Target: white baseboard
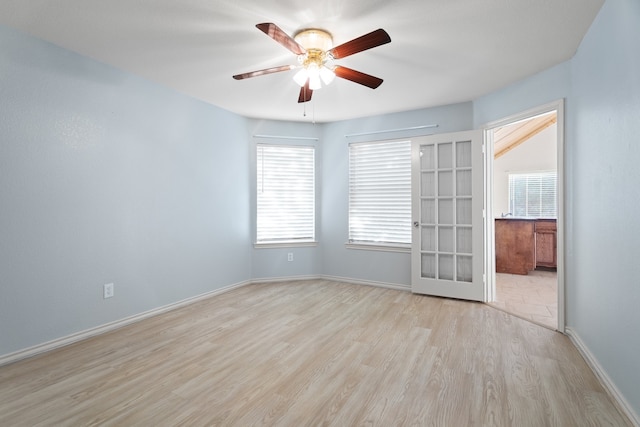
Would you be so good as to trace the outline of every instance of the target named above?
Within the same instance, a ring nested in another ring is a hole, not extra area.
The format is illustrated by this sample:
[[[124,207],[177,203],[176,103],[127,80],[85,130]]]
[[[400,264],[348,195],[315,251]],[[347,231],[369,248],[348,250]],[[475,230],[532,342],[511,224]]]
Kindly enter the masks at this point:
[[[317,275],[301,275],[299,276],[273,277],[265,278],[252,279],[251,282],[253,284],[265,283],[288,282],[294,281],[313,280],[321,278]]]
[[[358,279],[335,276],[326,275],[322,275],[317,278],[331,281],[342,282],[361,285],[371,286],[390,289],[404,291],[410,291],[412,286],[407,285],[373,281]]]
[[[410,285],[406,285],[374,281],[327,275],[306,275],[304,276],[297,276],[277,277],[257,279],[254,279],[250,282],[254,284],[263,283],[288,282],[302,280],[324,280],[369,286],[405,291],[410,291],[411,287]]]
[[[575,330],[569,327],[565,327],[565,333],[570,339],[594,373],[606,391],[617,406],[620,411],[628,417],[635,427],[640,427],[640,419],[613,382]]]
[[[173,303],[150,310],[128,317],[79,332],[15,352],[4,355],[0,355],[0,366],[5,365],[65,346],[78,342],[85,339],[109,332],[127,325],[197,302],[232,290],[252,283],[252,281],[244,281],[227,286]]]
[[[411,286],[332,276],[306,275],[304,276],[293,276],[272,278],[254,279],[234,284],[157,308],[125,318],[82,331],[15,352],[0,356],[0,366],[5,365],[84,340],[85,339],[109,332],[122,327],[196,302],[205,299],[227,292],[240,287],[253,284],[320,279],[399,290],[405,291],[409,290]]]

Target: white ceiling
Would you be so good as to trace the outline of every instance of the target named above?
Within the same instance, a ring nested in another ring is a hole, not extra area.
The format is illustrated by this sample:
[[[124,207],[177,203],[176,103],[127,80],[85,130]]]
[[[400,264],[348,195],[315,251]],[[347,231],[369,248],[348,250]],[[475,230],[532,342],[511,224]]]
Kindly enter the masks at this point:
[[[325,122],[469,101],[571,58],[604,0],[288,0],[1,0],[0,5],[0,23],[156,82],[212,104],[248,117],[284,120]],[[391,43],[342,59],[336,63],[385,79],[376,91],[340,78],[329,86],[314,92],[312,102],[306,104],[307,116],[303,116],[303,105],[297,103],[299,88],[292,80],[294,70],[237,81],[231,75],[281,65],[296,64],[296,56],[254,27],[260,22],[273,22],[290,35],[303,28],[322,28],[333,34],[334,46],[379,28],[384,28],[392,39]]]

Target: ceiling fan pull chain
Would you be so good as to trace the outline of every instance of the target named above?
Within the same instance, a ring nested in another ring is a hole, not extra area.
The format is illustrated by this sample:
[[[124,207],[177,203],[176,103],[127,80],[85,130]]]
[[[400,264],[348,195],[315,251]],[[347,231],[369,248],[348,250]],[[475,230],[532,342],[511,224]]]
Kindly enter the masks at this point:
[[[303,102],[303,117],[306,117],[306,102]],[[304,92],[304,99],[306,99],[306,93],[307,87],[305,84],[302,89]]]

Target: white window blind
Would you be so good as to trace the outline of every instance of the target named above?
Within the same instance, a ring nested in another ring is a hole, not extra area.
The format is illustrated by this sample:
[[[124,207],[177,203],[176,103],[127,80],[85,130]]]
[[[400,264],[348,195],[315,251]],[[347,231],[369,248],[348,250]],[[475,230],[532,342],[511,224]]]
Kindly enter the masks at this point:
[[[311,242],[315,240],[315,147],[303,146],[286,146],[257,144],[257,243]]]
[[[349,145],[349,243],[388,244],[399,244],[403,245],[411,243],[411,141],[387,141],[368,143],[353,143]]]
[[[546,172],[524,173],[509,174],[509,202],[510,212],[513,216],[520,217],[557,218],[557,178],[555,170]]]

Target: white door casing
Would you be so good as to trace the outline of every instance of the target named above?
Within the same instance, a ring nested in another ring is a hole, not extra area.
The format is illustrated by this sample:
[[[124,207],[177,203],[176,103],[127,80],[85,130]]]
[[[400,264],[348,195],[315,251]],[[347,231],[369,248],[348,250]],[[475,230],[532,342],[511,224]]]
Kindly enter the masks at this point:
[[[416,138],[412,141],[412,215],[413,221],[411,267],[412,271],[412,292],[452,298],[480,301],[484,301],[484,218],[483,130],[475,130],[445,134],[439,134]]]
[[[482,125],[490,139],[494,129],[520,121],[529,119],[538,115],[555,111],[557,127],[556,136],[557,162],[557,304],[557,331],[564,333],[565,329],[565,281],[564,277],[565,265],[565,191],[564,120],[564,98]],[[485,244],[487,280],[486,286],[487,295],[486,302],[494,301],[495,294],[495,265],[494,218],[495,214],[492,210],[493,203],[491,191],[487,191],[486,204],[487,221],[485,223],[487,240]],[[493,161],[494,157],[492,140],[486,139],[487,146],[484,163],[487,177],[487,188],[493,189]]]

